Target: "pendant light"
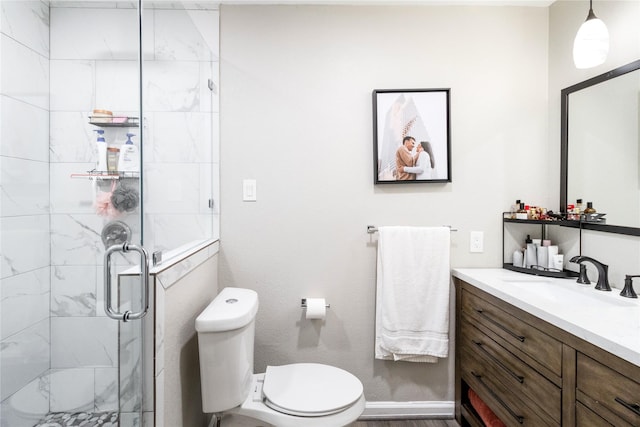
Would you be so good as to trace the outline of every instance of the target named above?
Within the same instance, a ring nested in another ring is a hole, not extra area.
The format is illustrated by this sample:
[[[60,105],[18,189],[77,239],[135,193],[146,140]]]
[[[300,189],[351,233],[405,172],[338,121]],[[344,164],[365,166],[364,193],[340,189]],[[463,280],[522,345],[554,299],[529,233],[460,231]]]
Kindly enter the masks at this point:
[[[596,17],[592,8],[592,0],[590,0],[590,9],[586,20],[579,29],[574,40],[573,55],[575,66],[580,69],[592,68],[603,63],[606,59],[609,49],[609,34],[606,26],[603,21]]]

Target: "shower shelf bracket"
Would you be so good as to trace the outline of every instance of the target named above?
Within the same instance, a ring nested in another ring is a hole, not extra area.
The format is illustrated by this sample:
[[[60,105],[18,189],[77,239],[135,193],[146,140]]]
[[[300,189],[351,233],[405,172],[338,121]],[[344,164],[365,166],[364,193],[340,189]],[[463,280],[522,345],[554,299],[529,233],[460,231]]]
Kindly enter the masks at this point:
[[[137,172],[119,172],[97,171],[89,171],[85,173],[74,173],[69,176],[73,179],[106,180],[135,179],[138,179],[141,173]]]
[[[102,117],[97,117],[89,116],[89,124],[100,127],[119,127],[123,128],[128,127],[139,127],[140,121],[138,117],[118,116],[110,117],[106,118]]]

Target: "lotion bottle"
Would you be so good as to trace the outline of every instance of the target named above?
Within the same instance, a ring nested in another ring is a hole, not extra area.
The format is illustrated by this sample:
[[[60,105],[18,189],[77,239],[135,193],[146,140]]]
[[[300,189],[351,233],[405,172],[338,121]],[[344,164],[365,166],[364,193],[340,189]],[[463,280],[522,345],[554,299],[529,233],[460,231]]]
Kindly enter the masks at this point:
[[[139,172],[139,160],[140,160],[138,148],[130,138],[136,135],[128,132],[126,135],[128,139],[121,147],[120,149],[118,165],[118,171],[123,172]]]
[[[98,158],[96,166],[97,171],[107,171],[107,144],[104,137],[104,129],[100,129],[95,131],[97,134],[97,138],[96,142],[97,146],[97,152]]]

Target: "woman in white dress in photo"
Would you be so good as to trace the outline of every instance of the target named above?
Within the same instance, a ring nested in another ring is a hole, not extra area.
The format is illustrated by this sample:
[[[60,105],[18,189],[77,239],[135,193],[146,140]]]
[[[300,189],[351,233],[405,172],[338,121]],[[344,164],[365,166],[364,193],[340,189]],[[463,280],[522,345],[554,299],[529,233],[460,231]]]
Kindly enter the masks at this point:
[[[416,173],[416,180],[428,180],[434,178],[435,163],[431,143],[427,141],[421,141],[417,148],[418,156],[415,166],[412,167],[404,166],[404,172],[409,173]]]

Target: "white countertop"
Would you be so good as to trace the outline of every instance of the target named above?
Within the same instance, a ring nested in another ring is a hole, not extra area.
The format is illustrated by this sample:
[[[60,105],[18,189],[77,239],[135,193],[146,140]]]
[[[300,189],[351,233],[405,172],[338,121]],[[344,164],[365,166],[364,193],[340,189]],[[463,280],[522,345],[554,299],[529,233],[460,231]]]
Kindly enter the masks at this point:
[[[456,268],[451,271],[454,276],[539,318],[640,367],[640,300],[622,297],[618,288],[608,292],[595,290],[595,283],[584,285],[576,283],[576,279],[560,279],[531,275],[498,268]],[[640,293],[640,283],[635,283],[636,293]]]

